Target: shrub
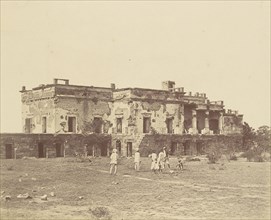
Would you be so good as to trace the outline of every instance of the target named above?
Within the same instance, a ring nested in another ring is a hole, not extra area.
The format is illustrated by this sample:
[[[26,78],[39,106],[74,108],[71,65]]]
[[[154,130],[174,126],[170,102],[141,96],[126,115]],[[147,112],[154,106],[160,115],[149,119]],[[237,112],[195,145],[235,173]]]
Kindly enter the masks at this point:
[[[257,156],[254,156],[253,160],[254,158],[254,162],[264,162],[264,158],[260,155],[255,155]]]
[[[218,154],[208,154],[207,157],[209,159],[209,163],[213,163],[213,164],[217,162],[219,159],[220,158]]]
[[[232,160],[236,161],[237,160],[237,156],[235,155],[231,155],[230,158],[230,160]]]
[[[263,156],[261,151],[260,150],[256,148],[257,149],[250,149],[242,154],[241,156],[245,158],[247,158],[247,159],[250,163],[251,161],[258,162],[264,162],[265,160],[264,156]]]
[[[104,219],[111,219],[111,218],[108,208],[104,207],[101,206],[101,207],[90,208],[89,210],[92,214],[93,215],[99,219],[103,218]]]

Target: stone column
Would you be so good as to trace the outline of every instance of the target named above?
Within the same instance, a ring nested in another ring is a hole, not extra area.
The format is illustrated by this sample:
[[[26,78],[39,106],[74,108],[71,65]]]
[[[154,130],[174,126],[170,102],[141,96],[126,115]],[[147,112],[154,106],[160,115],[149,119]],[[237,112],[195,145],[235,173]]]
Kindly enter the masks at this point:
[[[219,126],[219,134],[222,134],[223,132],[223,112],[220,112],[219,115],[218,128]]]
[[[209,111],[206,111],[205,114],[205,126],[204,126],[206,131],[209,131]]]
[[[198,133],[197,126],[197,115],[196,110],[192,110],[192,124],[193,134],[197,134]]]

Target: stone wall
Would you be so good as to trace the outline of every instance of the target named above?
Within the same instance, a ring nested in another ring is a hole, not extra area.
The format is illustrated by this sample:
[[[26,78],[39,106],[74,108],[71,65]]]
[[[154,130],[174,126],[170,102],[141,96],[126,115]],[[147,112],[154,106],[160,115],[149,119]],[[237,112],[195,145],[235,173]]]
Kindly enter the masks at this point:
[[[231,152],[238,151],[242,146],[242,135],[227,135],[229,136],[221,135],[145,135],[140,144],[139,147],[142,156],[146,156],[153,152],[157,153],[161,151],[164,146],[169,150],[172,155],[193,155],[208,154],[213,152],[217,152],[227,154]]]
[[[84,154],[87,148],[87,155],[102,156],[108,156],[113,148],[120,149],[120,156],[133,156],[135,152],[138,148],[142,156],[147,156],[153,152],[159,153],[164,146],[169,150],[171,155],[193,155],[208,154],[214,152],[221,154],[226,154],[237,151],[242,148],[242,135],[179,135],[175,134],[165,135],[158,134],[130,135],[119,134],[115,135],[97,134],[86,135],[78,134],[60,134],[56,135],[50,134],[1,134],[0,144],[1,150],[1,159],[7,158],[7,154],[11,154],[11,158],[14,158],[16,153],[16,158],[29,157],[38,157],[36,158],[47,157],[52,158],[54,157],[73,156],[77,153]]]
[[[85,154],[85,147],[87,147],[89,155],[93,155],[93,151],[95,156],[107,156],[111,149],[111,135],[95,134],[85,136],[80,134],[69,134],[71,135],[63,134],[56,135],[50,134],[1,134],[0,142],[1,152],[1,159],[7,158],[7,155],[11,154],[11,158],[15,158],[16,153],[16,158],[29,157],[38,157],[36,158],[45,157],[54,157],[73,156],[77,153],[81,154]]]
[[[21,97],[22,103],[22,132],[27,133],[39,133],[43,133],[43,126],[42,126],[44,118],[45,118],[47,126],[46,131],[48,133],[53,133],[55,130],[55,123],[54,119],[55,105],[54,92],[55,92],[54,88],[46,88],[44,89],[27,91],[23,93]],[[27,124],[26,120],[30,120]]]
[[[100,100],[94,101],[88,98],[84,99],[80,98],[73,98],[61,97],[56,105],[55,118],[55,123],[56,133],[63,133],[68,132],[68,117],[76,117],[76,133],[90,133],[95,131],[95,125],[94,118],[99,118],[101,121],[102,133],[108,133],[110,125],[108,118],[111,113],[111,103],[106,101]]]

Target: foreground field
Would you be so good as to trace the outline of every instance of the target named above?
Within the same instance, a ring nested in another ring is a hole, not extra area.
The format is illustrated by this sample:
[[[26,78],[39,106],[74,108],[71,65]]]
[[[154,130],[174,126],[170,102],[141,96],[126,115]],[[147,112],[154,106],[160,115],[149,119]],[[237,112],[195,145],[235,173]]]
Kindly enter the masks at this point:
[[[57,158],[50,159],[1,160],[1,219],[270,219],[270,163],[252,163],[241,161],[235,161],[228,163],[224,166],[218,165],[209,165],[206,160],[185,163],[185,168],[183,172],[179,171],[175,168],[177,160],[172,157],[170,162],[174,172],[167,170],[161,174],[154,174],[149,171],[150,163],[149,158],[143,158],[141,171],[136,173],[133,169],[133,159],[121,159],[118,173],[115,177],[108,174],[109,163],[108,158],[100,158],[92,159],[92,163],[87,162],[80,162],[73,158]],[[30,199],[17,198],[18,194],[30,194]],[[41,196],[48,195],[48,200],[41,200]]]

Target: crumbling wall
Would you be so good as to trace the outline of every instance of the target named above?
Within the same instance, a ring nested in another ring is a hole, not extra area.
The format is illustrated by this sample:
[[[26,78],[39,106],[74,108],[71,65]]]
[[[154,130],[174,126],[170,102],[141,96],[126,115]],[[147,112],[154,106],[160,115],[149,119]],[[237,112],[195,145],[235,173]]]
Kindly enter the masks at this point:
[[[107,88],[96,87],[76,86],[71,86],[59,85],[59,84],[55,87],[55,91],[56,95],[66,96],[78,98],[90,98],[94,102],[100,99],[106,100],[104,99],[111,100],[112,98],[112,93],[111,89]]]
[[[194,107],[187,105],[185,105],[184,108],[184,129],[186,132],[186,133],[188,132],[191,127],[192,129],[192,110]]]
[[[119,133],[122,134],[127,134],[129,133],[128,128],[130,113],[130,103],[127,102],[129,101],[115,101],[111,106],[111,114],[108,119],[111,123],[111,127],[109,131],[109,133],[113,133],[114,134],[118,133],[117,124],[117,119],[120,119],[122,122],[121,128],[122,132]]]
[[[55,92],[53,88],[47,88],[45,89],[44,89],[29,91],[22,93],[22,130],[24,133],[27,132],[26,123],[26,119],[30,119],[30,132],[33,133],[42,133],[42,117],[46,117],[46,133],[53,133],[55,128],[54,107],[55,109],[54,92]]]
[[[152,101],[154,102],[140,101],[134,101],[133,104],[134,104],[131,108],[131,112],[133,120],[134,121],[137,128],[137,132],[142,133],[143,133],[143,118],[146,117],[150,117],[151,121],[151,126],[152,130],[151,132],[162,134],[163,134],[167,133],[167,129],[166,122],[167,118],[171,118],[173,121],[173,132],[177,134],[181,134],[182,133],[183,125],[183,106],[177,103],[175,104],[168,104],[164,102]]]
[[[176,156],[181,155],[190,155],[209,154],[214,152],[222,154],[228,154],[233,152],[237,152],[242,146],[242,135],[200,135],[202,136],[196,135],[145,135],[142,139],[140,144],[139,149],[142,155],[142,156],[146,156],[153,152],[157,153],[161,151],[163,147],[166,147],[169,151],[172,150],[170,153]],[[172,147],[175,142],[175,146],[174,153]]]
[[[0,139],[0,147],[1,151],[0,158],[5,160],[6,156],[6,147],[12,148],[12,158],[15,158],[15,153],[17,159],[25,157],[34,157],[39,158],[39,144],[42,144],[43,157],[53,158],[57,156],[57,149],[56,148],[59,144],[61,153],[58,156],[64,156],[68,157],[75,156],[76,153],[83,154],[85,153],[85,145],[89,150],[89,154],[93,155],[93,148],[94,150],[94,156],[108,156],[111,146],[111,135],[99,134],[84,135],[78,134],[60,134],[56,135],[50,134],[1,134]]]
[[[174,100],[181,100],[182,96],[182,93],[176,92],[172,92],[160,90],[146,89],[139,89],[135,88],[131,90],[131,98],[133,99],[152,100],[156,100],[154,101],[161,100],[169,100],[167,101]]]
[[[72,116],[76,117],[76,125],[77,123],[76,133],[89,133],[94,132],[94,126],[93,122],[95,117],[101,118],[103,125],[103,133],[108,133],[110,125],[108,118],[111,113],[111,106],[110,108],[111,103],[107,101],[99,100],[92,101],[94,99],[73,98],[75,97],[70,98],[62,97],[57,102],[55,115],[56,119],[55,121],[56,133],[63,133],[68,132],[68,116]]]

